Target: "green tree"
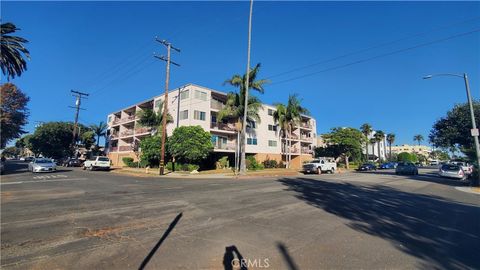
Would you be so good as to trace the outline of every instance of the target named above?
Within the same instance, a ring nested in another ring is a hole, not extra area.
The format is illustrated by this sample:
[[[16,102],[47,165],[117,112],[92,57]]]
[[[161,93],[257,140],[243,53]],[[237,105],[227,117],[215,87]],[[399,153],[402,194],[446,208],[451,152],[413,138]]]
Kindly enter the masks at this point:
[[[389,133],[388,135],[387,133],[386,139],[389,145],[389,159],[390,161],[393,160],[392,157],[392,149],[391,149],[393,142],[394,144],[395,138],[395,134],[391,133]]]
[[[0,139],[0,148],[4,148],[8,142],[15,138],[19,138],[22,134],[27,133],[23,130],[23,126],[27,124],[28,114],[27,104],[29,99],[21,90],[11,83],[6,83],[1,86],[0,89],[1,94],[0,101],[1,134]]]
[[[95,142],[95,135],[94,131],[90,131],[92,130],[84,132],[81,135],[81,141],[82,143],[86,149],[90,149],[91,147]]]
[[[424,139],[424,137],[422,135],[418,134],[414,136],[413,139],[414,141],[418,143],[419,147],[421,143]]]
[[[159,101],[159,108],[157,112],[153,110],[149,109],[145,109],[139,112],[138,114],[139,118],[138,123],[142,126],[148,127],[153,129],[153,133],[162,133],[163,117],[163,111],[164,107],[163,105],[163,101]],[[169,123],[173,123],[173,118],[167,111],[167,120],[166,118],[167,126]]]
[[[181,163],[197,163],[201,161],[206,158],[210,154],[213,149],[213,145],[210,133],[203,130],[202,126],[182,126],[175,129],[172,135],[169,139],[168,146],[169,153],[177,159]]]
[[[97,137],[96,143],[97,149],[99,146],[100,138],[106,136],[107,127],[108,127],[106,123],[102,121],[101,120],[98,125],[94,124],[90,126],[90,128],[94,133]]]
[[[367,123],[364,123],[360,128],[361,131],[365,137],[366,155],[366,160],[368,163],[369,159],[369,150],[368,148],[369,144],[369,140],[368,138],[371,133],[372,133],[373,129],[371,125]]]
[[[301,121],[301,115],[304,114],[309,114],[309,112],[306,108],[301,105],[301,101],[298,97],[298,94],[292,94],[294,95],[289,95],[289,97],[286,109],[286,115],[288,122],[288,133],[290,138],[292,137],[292,133],[295,126],[299,125]],[[288,140],[289,145],[287,146],[288,161],[287,165],[289,166],[291,161],[291,152],[290,154],[291,148],[291,140]]]
[[[24,154],[24,149],[28,149],[34,153],[35,155],[39,153],[37,153],[35,152],[30,141],[31,138],[33,138],[33,134],[27,134],[29,135],[25,135],[17,140],[15,143],[15,146],[20,149],[20,154]]]
[[[2,155],[6,157],[15,157],[19,155],[20,155],[20,149],[15,146],[9,146],[11,147],[7,147],[2,151]]]
[[[377,130],[374,135],[375,142],[377,143],[377,147],[379,162],[381,162],[382,161],[380,149],[380,142],[382,142],[385,138],[385,133],[381,130]]]
[[[435,122],[429,136],[429,141],[434,145],[446,149],[452,149],[459,150],[468,157],[471,161],[476,163],[474,143],[473,137],[470,134],[470,130],[472,126],[469,107],[467,103],[455,105],[446,115]],[[476,125],[480,127],[480,101],[477,100],[473,101],[474,113],[476,121]]]
[[[430,158],[434,159],[439,160],[445,161],[450,159],[450,158],[449,154],[445,151],[439,150],[435,150],[430,153]]]
[[[219,112],[219,118],[225,117],[228,118],[235,118],[239,123],[243,123],[245,103],[246,85],[247,85],[246,78],[246,74],[242,75],[235,74],[223,84],[228,84],[239,89],[238,93],[229,93],[230,105],[228,100],[223,112]],[[248,90],[252,89],[261,93],[265,93],[263,87],[269,80],[261,79],[257,80],[257,77],[260,70],[260,62],[254,68],[249,70]],[[254,114],[258,114],[258,109],[261,108],[261,104],[258,98],[253,97],[252,102],[253,106],[250,105],[251,97],[249,94],[247,110],[247,121],[251,118],[256,118]],[[240,143],[240,151],[241,155],[240,162],[241,173],[246,173],[245,146],[246,142],[243,138],[243,134],[240,134],[242,139]],[[239,126],[241,131],[243,126]],[[258,116],[258,122],[260,119]]]
[[[397,161],[400,162],[412,162],[414,163],[418,161],[418,159],[416,155],[412,153],[404,152],[402,152],[397,155]]]
[[[161,146],[161,134],[157,134],[159,135],[148,137],[146,137],[141,140],[139,146],[140,144],[141,151],[140,158],[141,164],[147,164],[151,167],[157,167],[159,166]],[[166,159],[169,160],[168,155],[166,155]],[[168,143],[167,139],[169,138],[166,138],[166,142]],[[167,151],[166,154],[168,154]]]
[[[30,58],[29,51],[23,45],[29,41],[21,37],[11,35],[16,31],[20,29],[10,22],[1,24],[0,29],[1,38],[0,39],[0,66],[4,75],[6,75],[8,80],[16,76],[20,76],[27,69],[27,65],[24,56],[28,59]]]
[[[349,169],[349,157],[360,157],[362,154],[362,146],[365,140],[365,136],[358,130],[354,128],[346,127],[348,128],[333,128],[330,133],[325,135],[326,141],[331,144],[337,145],[338,151],[344,159],[345,161],[346,168]]]
[[[274,113],[273,114],[273,118],[276,123],[277,123],[279,130],[279,134],[282,139],[283,137],[282,144],[282,152],[284,151],[288,154],[289,150],[288,148],[289,130],[290,126],[289,124],[289,120],[287,117],[287,107],[283,104],[279,103],[275,105],[276,109]],[[286,159],[287,164],[287,168],[289,167],[288,160],[288,156]]]

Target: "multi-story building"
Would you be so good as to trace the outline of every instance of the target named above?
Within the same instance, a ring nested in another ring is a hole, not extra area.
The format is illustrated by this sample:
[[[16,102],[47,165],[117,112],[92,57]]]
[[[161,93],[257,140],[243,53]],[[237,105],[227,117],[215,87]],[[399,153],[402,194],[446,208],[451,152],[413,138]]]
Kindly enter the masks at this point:
[[[174,122],[167,125],[167,134],[171,135],[174,129],[179,126],[199,125],[205,130],[211,133],[214,146],[214,153],[218,158],[226,155],[233,158],[237,145],[237,129],[234,121],[217,122],[217,114],[225,105],[227,94],[223,92],[192,84],[188,84],[168,92],[168,111]],[[147,127],[142,127],[138,122],[141,110],[151,109],[157,111],[165,99],[163,94],[130,106],[108,115],[108,154],[114,165],[123,165],[122,158],[127,156],[136,159],[132,149],[133,142],[151,135],[151,129]],[[266,159],[281,161],[285,161],[285,139],[281,138],[279,128],[273,117],[275,106],[263,104],[259,112],[261,121],[254,123],[251,128],[247,129],[247,139],[246,153],[253,155],[260,163]],[[291,168],[300,168],[303,161],[311,159],[316,142],[316,120],[309,116],[303,115],[300,124],[294,128],[291,140],[291,147],[290,152],[292,156]]]
[[[392,153],[398,154],[404,152],[419,154],[420,154],[428,158],[431,152],[432,152],[432,148],[428,146],[422,145],[412,145],[404,144],[402,145],[396,145],[391,147]]]
[[[370,143],[370,139],[374,138],[376,132],[372,131],[370,135],[367,137],[369,141],[368,146],[368,153],[369,155],[368,160],[370,161],[387,160],[388,154],[386,150],[387,146],[386,137],[384,137],[384,139],[379,142],[374,143]],[[365,155],[366,153],[366,148],[364,144],[362,151]]]

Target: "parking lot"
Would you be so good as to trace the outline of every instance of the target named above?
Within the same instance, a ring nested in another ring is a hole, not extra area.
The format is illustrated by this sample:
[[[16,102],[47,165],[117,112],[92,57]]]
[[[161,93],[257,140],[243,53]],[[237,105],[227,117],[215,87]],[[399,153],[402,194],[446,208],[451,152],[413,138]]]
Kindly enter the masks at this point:
[[[421,169],[419,176],[397,176],[391,170],[368,173],[352,173],[236,180],[232,179],[178,179],[154,177],[137,177],[99,171],[83,171],[79,168],[62,168],[55,173],[33,174],[26,172],[26,165],[19,162],[10,163],[6,165],[10,170],[1,178],[1,265],[3,269],[138,269],[141,265],[148,269],[238,269],[231,265],[232,259],[242,258],[250,263],[247,269],[337,269],[352,268],[376,269],[395,268],[480,269],[480,262],[476,255],[480,249],[480,196],[459,191],[455,187],[464,185],[458,181],[438,178],[433,169]]]

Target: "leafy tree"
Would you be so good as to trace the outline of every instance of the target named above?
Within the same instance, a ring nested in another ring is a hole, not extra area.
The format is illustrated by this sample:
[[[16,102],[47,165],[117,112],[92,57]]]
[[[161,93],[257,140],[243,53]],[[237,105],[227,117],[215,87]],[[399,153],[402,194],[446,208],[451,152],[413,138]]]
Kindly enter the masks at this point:
[[[421,143],[424,139],[424,137],[422,135],[418,134],[414,136],[413,139],[414,141],[418,143],[419,147]]]
[[[333,157],[336,159],[342,156],[343,153],[342,152],[343,148],[341,146],[334,144],[330,145],[325,146],[327,147],[319,147],[315,148],[315,157]]]
[[[239,123],[243,123],[245,103],[246,85],[247,85],[246,78],[247,74],[241,75],[236,74],[224,82],[224,84],[228,84],[239,89],[238,93],[230,93],[227,99],[227,103],[224,109],[219,112],[218,121],[220,121],[224,118],[235,118]],[[256,80],[260,69],[260,62],[254,68],[249,70],[248,90],[252,89],[264,94],[264,90],[263,86],[268,83],[268,80],[262,79]],[[249,95],[247,110],[247,122],[249,118],[261,120],[258,116],[258,109],[261,108],[261,103],[258,98]],[[242,139],[240,146],[241,157],[240,160],[240,169],[242,173],[246,172],[245,147],[246,142],[243,138],[243,134],[240,134]],[[241,131],[243,126],[239,126]]]
[[[106,136],[107,127],[107,123],[101,121],[98,125],[94,124],[90,126],[90,128],[94,133],[97,137],[96,144],[97,147],[99,147],[100,138]]]
[[[15,77],[15,76],[19,76],[27,69],[27,65],[24,56],[28,59],[30,58],[29,51],[23,45],[29,41],[21,37],[9,35],[20,29],[11,23],[3,23],[0,27],[0,32],[1,36],[0,41],[0,66],[4,75],[6,75],[8,80]]]
[[[382,161],[380,149],[380,142],[382,142],[383,141],[385,137],[385,133],[381,130],[377,130],[374,135],[375,142],[377,143],[378,157],[380,162]]]
[[[172,135],[169,139],[168,146],[169,153],[176,158],[179,162],[184,163],[197,163],[207,157],[213,149],[213,146],[210,133],[203,130],[202,126],[182,126],[175,129]]]
[[[289,151],[288,147],[289,127],[290,129],[289,120],[287,117],[287,107],[283,104],[280,103],[275,105],[276,109],[274,113],[273,112],[273,117],[274,121],[278,124],[279,130],[279,135],[285,140],[282,140],[283,148],[287,153],[288,156],[288,150]],[[288,157],[286,159],[287,165],[287,169],[289,166],[288,161],[289,163]]]
[[[366,161],[370,160],[369,159],[369,154],[368,150],[369,142],[368,136],[372,133],[373,129],[371,125],[367,123],[364,123],[360,128],[361,131],[365,137],[366,153]]]
[[[416,155],[412,153],[404,152],[402,152],[397,155],[397,161],[400,162],[412,162],[414,163],[418,161],[418,159]]]
[[[393,143],[394,143],[395,139],[395,134],[391,133],[389,133],[388,135],[387,133],[386,139],[389,145],[389,160],[393,160],[392,157],[392,152],[391,148]]]
[[[33,138],[33,134],[27,134],[29,135],[24,135],[24,136],[20,138],[15,142],[15,146],[21,150],[21,153],[22,155],[25,148],[30,150],[31,151],[35,154],[39,154],[35,152],[30,141],[31,138]]]
[[[463,153],[468,156],[471,161],[475,160],[474,140],[470,133],[472,126],[469,107],[467,103],[455,105],[446,115],[435,122],[429,136],[429,141],[437,147],[459,150]],[[477,126],[480,126],[480,103],[477,99],[473,104],[475,117]]]
[[[85,133],[84,131],[82,135],[81,133],[81,141],[84,146],[86,149],[90,149],[91,147],[95,142],[95,133],[92,131],[86,131]]]
[[[20,149],[15,146],[9,146],[11,147],[7,147],[2,151],[2,155],[8,157],[15,157],[19,155],[20,153]]]
[[[151,167],[157,167],[159,166],[161,146],[161,134],[157,134],[159,135],[143,138],[140,142],[141,153],[140,156],[140,160],[142,164],[147,164]],[[167,155],[167,160],[169,159]],[[167,151],[166,154],[168,154]]]
[[[435,150],[430,153],[430,158],[434,159],[443,160],[449,160],[450,158],[449,154],[445,151],[439,150]]]
[[[333,128],[330,133],[325,135],[325,138],[329,143],[337,145],[339,153],[344,157],[345,161],[346,168],[349,169],[349,158],[357,156],[357,157],[361,156],[362,150],[362,146],[365,140],[365,136],[358,130],[354,128],[346,127],[348,128]]]
[[[26,108],[29,99],[21,90],[11,83],[5,83],[0,88],[1,94],[0,103],[1,132],[0,141],[0,148],[4,148],[8,142],[15,138],[19,138],[22,134],[27,133],[22,129],[27,123],[28,115],[29,115],[27,107]]]

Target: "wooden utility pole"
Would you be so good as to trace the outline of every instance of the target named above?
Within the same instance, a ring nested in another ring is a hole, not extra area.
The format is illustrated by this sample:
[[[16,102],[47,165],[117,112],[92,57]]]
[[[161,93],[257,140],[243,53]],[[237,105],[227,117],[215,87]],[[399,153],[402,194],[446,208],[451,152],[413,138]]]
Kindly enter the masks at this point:
[[[79,116],[79,111],[84,109],[80,107],[82,98],[86,98],[89,94],[77,91],[71,90],[73,96],[76,97],[75,107],[71,106],[68,107],[75,109],[75,114],[73,131],[72,146],[73,147],[75,148],[76,146],[77,134],[78,120]]]
[[[172,44],[165,40],[160,40],[156,37],[156,41],[164,45],[167,49],[167,57],[154,55],[154,57],[166,62],[166,76],[165,87],[164,104],[162,124],[161,152],[161,155],[159,167],[159,174],[164,176],[165,158],[165,149],[166,127],[167,122],[168,100],[169,83],[170,73],[170,64],[173,64],[177,66],[181,66],[177,63],[171,61],[171,49],[176,50],[174,51],[180,52],[180,49],[173,47]]]

